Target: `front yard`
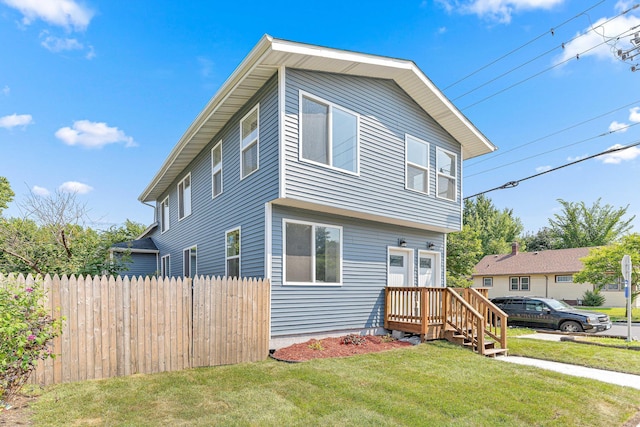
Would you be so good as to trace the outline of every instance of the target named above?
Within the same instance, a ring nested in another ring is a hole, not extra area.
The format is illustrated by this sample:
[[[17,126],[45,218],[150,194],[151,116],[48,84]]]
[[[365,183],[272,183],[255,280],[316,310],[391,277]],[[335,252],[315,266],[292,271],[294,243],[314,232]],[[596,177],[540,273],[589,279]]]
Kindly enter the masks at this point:
[[[603,307],[597,307],[577,306],[576,308],[582,309],[590,311],[599,312],[608,315],[612,321],[627,321],[627,316],[624,315],[626,311],[624,307],[607,308]],[[632,322],[640,322],[640,308],[632,308]]]
[[[484,358],[446,342],[434,342],[409,348],[338,359],[319,359],[304,363],[290,364],[269,360],[258,363],[188,370],[181,372],[136,376],[55,386],[45,392],[34,405],[33,420],[36,425],[49,426],[74,425],[266,425],[278,426],[301,425],[385,425],[556,426],[620,426],[640,410],[640,391]],[[603,363],[608,356],[626,367],[619,354],[601,356],[587,354],[591,346],[568,343],[532,343],[528,340],[511,338],[509,344],[512,353],[558,354],[587,363],[589,358],[598,357],[593,363]],[[576,352],[562,350],[572,345],[580,347]],[[638,366],[638,351],[616,350],[634,354]],[[538,344],[550,346],[545,351]]]

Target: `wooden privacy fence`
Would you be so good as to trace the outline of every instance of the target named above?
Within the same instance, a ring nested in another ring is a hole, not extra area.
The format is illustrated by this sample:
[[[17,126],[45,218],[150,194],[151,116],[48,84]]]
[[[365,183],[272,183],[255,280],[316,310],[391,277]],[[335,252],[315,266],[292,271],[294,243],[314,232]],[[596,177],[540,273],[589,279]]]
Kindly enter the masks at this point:
[[[54,317],[65,316],[63,334],[54,340],[53,351],[58,357],[40,362],[29,382],[44,385],[128,375],[138,373],[151,373],[179,370],[192,367],[211,366],[264,360],[269,354],[270,281],[265,279],[246,279],[205,277],[201,276],[193,279],[171,278],[85,277],[47,276],[40,278],[16,276],[9,276],[25,286],[42,283],[48,295],[46,305]],[[0,275],[0,287],[7,278]]]

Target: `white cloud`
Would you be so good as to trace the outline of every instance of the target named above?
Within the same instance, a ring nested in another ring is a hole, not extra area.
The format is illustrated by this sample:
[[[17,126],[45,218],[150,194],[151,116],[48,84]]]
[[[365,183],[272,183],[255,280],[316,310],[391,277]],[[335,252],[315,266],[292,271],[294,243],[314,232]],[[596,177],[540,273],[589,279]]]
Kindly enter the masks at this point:
[[[37,195],[40,196],[45,196],[45,197],[50,195],[50,191],[47,189],[46,188],[35,185],[34,185],[32,189],[32,192]]]
[[[22,13],[23,17],[22,21],[24,25],[30,25],[34,20],[40,19],[50,24],[66,28],[67,29],[83,30],[87,28],[94,14],[94,12],[72,0],[0,0],[8,6],[18,10]]]
[[[90,148],[100,148],[108,144],[124,142],[126,148],[137,145],[132,137],[128,136],[116,127],[109,127],[105,122],[93,122],[86,120],[74,121],[73,128],[68,127],[64,127],[55,132],[55,136],[68,145],[78,145]]]
[[[49,35],[47,35],[41,43],[41,45],[51,52],[58,52],[72,50],[80,50],[84,49],[84,45],[74,38],[61,38]],[[47,32],[43,32],[42,36]]]
[[[443,34],[447,32],[447,28],[445,27],[439,27],[437,30],[437,34]]]
[[[75,181],[69,181],[65,182],[59,186],[59,190],[63,192],[81,194],[86,194],[93,190],[93,187],[86,184]]]
[[[629,120],[632,122],[636,123],[640,122],[640,107],[635,107],[629,110],[630,111]]]
[[[535,171],[538,173],[545,172],[551,169],[553,167],[549,165],[544,165],[546,166],[542,166],[536,167]]]
[[[3,95],[8,96],[10,94],[10,90],[9,86],[5,85],[2,89],[1,91]]]
[[[502,23],[510,23],[512,14],[529,10],[544,9],[550,9],[565,2],[565,0],[435,0],[439,3],[449,12],[455,11],[465,14],[474,14],[482,18],[488,19]]]
[[[28,125],[33,124],[33,120],[32,115],[26,114],[19,115],[15,114],[5,116],[0,118],[0,128],[10,129],[14,127],[23,126],[23,127]]]
[[[606,164],[619,164],[624,161],[633,160],[638,157],[640,157],[640,149],[636,146],[619,151],[609,154],[604,155],[597,157],[601,161]],[[608,150],[620,148],[624,146],[617,144],[613,146],[608,148]]]
[[[619,61],[615,52],[619,49],[628,49],[632,47],[629,38],[629,29],[640,24],[640,17],[632,14],[625,14],[604,24],[609,18],[602,18],[596,21],[593,26],[586,29],[582,32],[583,35],[570,42],[565,44],[562,54],[555,58],[554,65],[574,58],[578,55],[581,58],[592,56],[602,60]],[[614,40],[620,35],[625,36],[615,44],[603,43],[606,40]],[[592,27],[593,31],[589,31]]]
[[[578,161],[586,158],[587,156],[588,158],[588,154],[584,154],[584,155],[572,157],[571,156],[567,158],[567,161],[572,162]]]
[[[612,132],[618,132],[623,133],[627,131],[629,125],[625,123],[620,123],[616,121],[613,121],[609,126],[609,131]]]

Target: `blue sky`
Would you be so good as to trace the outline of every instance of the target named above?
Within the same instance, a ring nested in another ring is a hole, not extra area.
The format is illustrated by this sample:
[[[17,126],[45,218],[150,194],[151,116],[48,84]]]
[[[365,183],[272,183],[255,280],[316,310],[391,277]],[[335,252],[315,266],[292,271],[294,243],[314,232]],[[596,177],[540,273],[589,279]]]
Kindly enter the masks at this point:
[[[496,153],[464,162],[464,195],[474,194],[614,147],[640,142],[640,89],[640,72],[630,71],[634,62],[618,60],[616,49],[630,49],[634,31],[640,31],[640,7],[621,14],[635,5],[634,1],[566,0],[476,0],[273,2],[211,2],[60,0],[0,0],[0,123],[0,176],[7,176],[20,202],[30,191],[43,195],[55,191],[77,191],[98,228],[121,223],[128,219],[148,224],[153,220],[153,209],[136,201],[187,127],[263,34],[300,42],[412,60],[499,149]],[[521,183],[517,188],[487,193],[498,208],[512,208],[528,231],[538,231],[559,208],[558,199],[591,204],[599,198],[616,207],[629,205],[629,215],[637,215],[634,231],[640,232],[640,149],[636,147],[612,155],[586,161]],[[21,215],[15,201],[5,215]],[[505,58],[486,68],[481,68],[506,54]]]

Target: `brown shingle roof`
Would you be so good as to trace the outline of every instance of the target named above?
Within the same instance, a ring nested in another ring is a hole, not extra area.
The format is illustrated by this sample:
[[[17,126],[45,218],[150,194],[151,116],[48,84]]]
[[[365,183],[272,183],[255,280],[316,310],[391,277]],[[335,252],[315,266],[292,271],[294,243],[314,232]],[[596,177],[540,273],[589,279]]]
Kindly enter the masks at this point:
[[[518,275],[529,274],[550,274],[575,273],[583,269],[583,265],[580,259],[588,255],[591,248],[574,248],[570,249],[548,250],[536,252],[521,252],[514,254],[489,255],[484,257],[475,267],[474,276]]]

